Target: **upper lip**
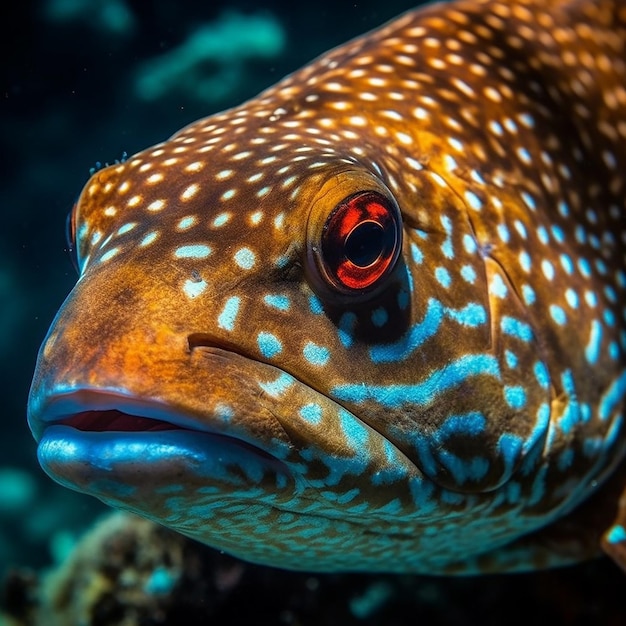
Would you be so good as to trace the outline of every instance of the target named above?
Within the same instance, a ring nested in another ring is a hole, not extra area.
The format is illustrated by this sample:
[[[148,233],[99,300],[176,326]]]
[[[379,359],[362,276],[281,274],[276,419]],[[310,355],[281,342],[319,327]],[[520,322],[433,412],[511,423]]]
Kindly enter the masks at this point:
[[[60,394],[46,404],[44,410],[29,414],[29,423],[36,439],[40,440],[46,427],[53,425],[65,425],[87,431],[102,431],[109,430],[140,431],[174,429],[198,430],[209,431],[203,425],[192,417],[186,417],[182,414],[178,414],[164,404],[135,399],[131,396],[110,391],[81,389]]]

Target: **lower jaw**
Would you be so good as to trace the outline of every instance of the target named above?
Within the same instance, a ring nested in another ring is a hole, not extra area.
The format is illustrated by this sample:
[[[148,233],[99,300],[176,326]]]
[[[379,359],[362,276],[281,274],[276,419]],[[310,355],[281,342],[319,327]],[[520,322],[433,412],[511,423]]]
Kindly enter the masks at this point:
[[[159,498],[159,493],[174,493],[196,489],[215,490],[216,494],[238,493],[238,497],[258,495],[259,490],[293,490],[293,477],[286,464],[260,449],[228,436],[175,427],[167,428],[155,424],[155,429],[138,431],[83,431],[61,423],[46,427],[38,447],[39,462],[50,477],[67,487],[93,495],[104,500],[125,502],[132,499]]]

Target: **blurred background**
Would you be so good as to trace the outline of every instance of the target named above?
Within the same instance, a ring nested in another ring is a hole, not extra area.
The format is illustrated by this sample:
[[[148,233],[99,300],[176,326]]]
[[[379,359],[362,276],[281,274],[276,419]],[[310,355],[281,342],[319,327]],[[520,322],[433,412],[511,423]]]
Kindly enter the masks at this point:
[[[382,0],[296,2],[285,0],[204,0],[28,0],[3,3],[0,9],[0,483],[0,580],[9,569],[47,568],[64,560],[82,532],[108,509],[91,498],[57,486],[43,474],[36,461],[36,448],[26,423],[26,400],[37,351],[54,315],[77,278],[66,250],[65,219],[94,165],[113,161],[165,139],[188,122],[242,102],[328,49],[377,26],[416,4],[410,0]],[[430,606],[442,619],[425,623],[474,624],[471,607],[481,605],[481,624],[525,624],[534,616],[538,623],[626,625],[626,610],[618,592],[626,580],[607,560],[553,573],[449,582],[434,578],[406,588],[416,589],[407,619],[427,615]]]

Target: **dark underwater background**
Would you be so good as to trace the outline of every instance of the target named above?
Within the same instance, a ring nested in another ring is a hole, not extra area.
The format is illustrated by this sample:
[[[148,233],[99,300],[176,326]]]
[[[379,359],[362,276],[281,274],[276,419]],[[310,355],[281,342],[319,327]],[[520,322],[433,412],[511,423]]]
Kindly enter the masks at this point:
[[[39,600],[41,574],[67,561],[79,537],[110,510],[93,499],[55,485],[37,465],[35,444],[26,424],[26,401],[37,350],[55,313],[77,278],[66,250],[65,219],[95,163],[112,162],[162,140],[187,123],[243,101],[330,48],[379,25],[416,4],[408,0],[294,2],[285,0],[191,2],[180,0],[29,0],[2,4],[0,11],[0,403],[0,614],[0,626],[35,623],[30,610]],[[535,623],[626,625],[626,608],[623,601],[626,578],[606,559],[549,573],[451,580],[434,578],[379,576],[314,576],[230,563],[206,549],[206,566],[239,572],[227,585],[207,586],[187,599],[196,612],[187,614],[184,609],[130,614],[93,614],[89,621],[65,616],[64,624],[206,624],[210,623],[325,624],[516,624]],[[58,622],[37,618],[42,626]]]

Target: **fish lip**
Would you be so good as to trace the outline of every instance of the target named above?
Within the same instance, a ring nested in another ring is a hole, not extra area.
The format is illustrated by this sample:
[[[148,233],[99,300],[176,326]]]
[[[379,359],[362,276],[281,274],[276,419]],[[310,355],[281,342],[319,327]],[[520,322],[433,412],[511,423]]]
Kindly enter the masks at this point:
[[[41,411],[29,411],[28,420],[31,429],[36,440],[40,441],[46,428],[53,425],[69,425],[67,421],[80,414],[91,412],[98,413],[114,411],[133,417],[148,419],[171,424],[173,429],[193,430],[219,434],[218,431],[207,428],[199,421],[191,417],[187,418],[180,412],[174,411],[164,403],[136,399],[122,391],[104,390],[77,389],[56,393],[53,399],[49,399]],[[145,432],[139,428],[136,432]]]
[[[208,427],[203,423],[192,417],[186,417],[183,412],[175,412],[167,404],[136,399],[124,393],[111,391],[80,389],[57,395],[49,401],[44,410],[35,417],[31,413],[28,417],[29,425],[38,444],[42,441],[48,428],[55,426],[63,426],[94,437],[100,435],[109,436],[113,433],[126,436],[141,435],[147,438],[154,434],[181,431],[201,433],[223,441],[229,441],[246,447],[250,452],[283,463],[272,452],[234,435],[215,428]],[[155,425],[161,425],[164,427],[129,429],[80,429],[71,424],[71,420],[83,414],[92,412],[97,413],[116,412],[129,417],[155,421]]]

